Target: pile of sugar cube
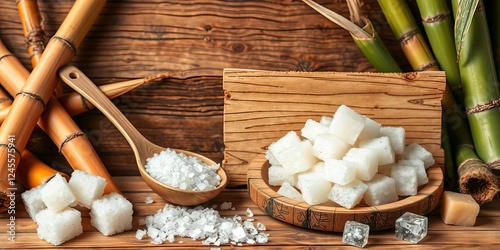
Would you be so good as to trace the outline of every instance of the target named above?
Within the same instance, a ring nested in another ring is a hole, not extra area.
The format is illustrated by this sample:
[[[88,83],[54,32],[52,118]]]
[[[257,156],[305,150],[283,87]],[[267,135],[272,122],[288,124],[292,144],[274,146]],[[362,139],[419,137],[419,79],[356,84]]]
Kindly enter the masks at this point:
[[[266,158],[269,162],[268,179],[269,185],[280,186],[278,193],[289,198],[306,202],[311,205],[320,204],[331,200],[341,206],[349,209],[354,207],[362,201],[371,206],[386,204],[399,200],[399,196],[408,196],[416,194],[419,186],[426,184],[428,180],[426,169],[434,164],[435,160],[430,152],[416,142],[406,146],[405,129],[401,127],[383,126],[374,120],[362,115],[345,105],[341,105],[332,117],[324,116],[318,121],[310,119],[306,121],[300,136],[294,131],[289,132],[281,138],[271,144],[266,152]]]
[[[57,174],[47,182],[35,188],[25,191],[21,195],[27,211],[29,215],[38,225],[37,231],[38,237],[54,245],[59,245],[79,235],[83,232],[81,212],[73,207],[77,205],[90,209],[91,224],[99,231],[106,236],[122,232],[132,228],[132,216],[133,212],[132,205],[129,201],[119,194],[113,193],[103,196],[105,186],[107,184],[104,178],[83,172],[79,170],[74,170],[68,183],[61,175]]]

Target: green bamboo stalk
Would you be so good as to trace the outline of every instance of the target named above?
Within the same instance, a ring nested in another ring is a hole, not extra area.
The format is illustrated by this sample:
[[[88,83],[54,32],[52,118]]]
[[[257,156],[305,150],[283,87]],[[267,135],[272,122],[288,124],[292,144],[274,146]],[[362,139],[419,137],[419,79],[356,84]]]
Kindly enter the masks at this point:
[[[475,10],[468,10],[464,9],[467,3],[466,0],[452,0],[453,8],[456,18],[456,46],[458,51],[462,50],[462,53],[457,52],[462,84],[464,93],[466,110],[473,140],[477,153],[480,159],[493,169],[500,169],[500,129],[498,129],[500,122],[500,94],[497,82],[497,77],[495,68],[483,1],[480,1]],[[466,21],[457,21],[468,17],[467,13],[474,13],[473,18],[469,19],[471,22],[468,30],[462,30],[469,25],[457,25]]]
[[[449,177],[458,174],[458,181],[459,191],[463,193],[469,194],[480,204],[491,201],[499,190],[496,176],[492,173],[490,169],[478,156],[475,150],[473,140],[470,133],[470,128],[466,116],[461,107],[457,104],[451,91],[447,88],[444,93],[442,101],[443,113],[443,127],[446,131],[447,138],[451,146],[451,152],[454,157],[454,162],[459,167],[451,169],[445,168],[448,182],[449,183],[457,178]]]
[[[362,52],[376,70],[380,72],[401,72],[400,68],[376,32],[370,20],[359,16],[360,22],[362,22],[357,24],[352,22],[338,14],[310,0],[304,0],[302,1],[333,22],[350,32],[351,35]]]
[[[446,72],[446,77],[448,86],[451,90],[459,103],[463,103],[463,94],[459,67],[456,61],[457,56],[455,46],[453,31],[453,16],[449,8],[446,0],[416,0],[422,20],[423,25],[432,50],[440,68]]]
[[[412,13],[405,0],[377,0],[394,34],[400,43],[403,51],[414,71],[435,70],[440,70],[423,36],[418,27],[417,23],[413,17]]]

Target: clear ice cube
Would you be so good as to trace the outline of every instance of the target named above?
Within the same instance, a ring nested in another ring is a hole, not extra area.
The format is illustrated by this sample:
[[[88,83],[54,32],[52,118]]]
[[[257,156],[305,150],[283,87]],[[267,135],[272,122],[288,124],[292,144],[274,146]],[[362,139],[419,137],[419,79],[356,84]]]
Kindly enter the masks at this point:
[[[367,244],[369,235],[369,226],[365,224],[354,221],[347,221],[344,227],[343,235],[342,239],[342,243],[362,248]]]
[[[417,243],[421,240],[427,235],[428,219],[427,217],[415,214],[410,212],[406,212],[406,213],[396,220],[395,229],[395,234],[398,239],[404,240],[413,243]]]

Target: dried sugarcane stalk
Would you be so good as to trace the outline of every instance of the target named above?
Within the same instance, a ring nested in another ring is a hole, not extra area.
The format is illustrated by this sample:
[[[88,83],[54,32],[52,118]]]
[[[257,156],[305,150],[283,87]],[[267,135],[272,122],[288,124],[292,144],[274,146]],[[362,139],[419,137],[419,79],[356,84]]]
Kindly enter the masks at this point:
[[[21,156],[21,160],[17,169],[16,174],[16,181],[18,182],[26,188],[33,188],[45,182],[51,178],[57,173],[58,173],[67,178],[69,177],[66,174],[55,170],[50,167],[44,163],[33,154],[27,150],[24,150]],[[0,110],[6,110],[11,105],[12,101],[11,97],[0,87]]]
[[[36,187],[49,180],[58,173],[64,177],[69,181],[69,176],[62,172],[55,170],[44,163],[28,150],[23,150],[20,163],[16,172],[16,181],[18,182],[26,188],[29,189]]]
[[[74,56],[77,49],[105,4],[106,0],[76,0],[72,8],[56,33],[48,43],[44,52],[44,56],[41,57],[39,62],[27,79],[20,92],[17,93],[11,108],[0,129],[0,150],[0,196],[6,197],[12,193],[13,183],[9,178],[12,173],[15,173],[20,156],[26,145],[33,130],[43,111],[47,108],[49,100],[56,86],[58,80],[57,72],[60,67],[69,63]],[[75,145],[78,138],[85,138],[79,135],[73,142],[76,148],[63,147],[61,151],[71,150],[73,155],[77,155],[73,152],[83,151],[82,148]],[[78,160],[93,158],[80,152]],[[74,159],[67,157],[68,161]]]
[[[90,173],[101,176],[107,180],[106,193],[113,192],[120,192],[118,188],[111,178],[104,165],[98,156],[88,139],[83,132],[59,103],[55,97],[51,97],[48,102],[45,111],[41,116],[37,124],[53,141],[58,146],[60,151],[65,157],[73,169],[78,169]],[[28,79],[29,73],[27,69],[23,67],[20,61],[8,51],[0,40],[0,77],[0,81],[10,94],[14,94],[18,92],[25,81]]]
[[[42,18],[38,7],[37,0],[18,0],[17,5],[20,18],[24,33],[25,39],[33,68],[37,64],[45,48],[46,42],[46,38],[42,23]],[[62,81],[59,80],[56,86],[54,94],[57,96],[64,94],[62,85]]]

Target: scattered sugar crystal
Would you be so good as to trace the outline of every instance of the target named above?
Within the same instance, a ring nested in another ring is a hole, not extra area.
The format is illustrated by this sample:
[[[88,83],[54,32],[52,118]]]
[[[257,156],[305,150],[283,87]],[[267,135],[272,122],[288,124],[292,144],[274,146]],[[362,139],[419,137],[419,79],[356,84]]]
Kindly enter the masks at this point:
[[[247,208],[246,213],[247,216],[249,217],[253,217],[254,215],[252,211],[251,212],[250,208]]]
[[[213,207],[211,208],[216,209],[217,207],[217,205],[215,204],[211,206]]]
[[[245,220],[248,221],[253,222],[255,220],[253,218],[249,218]]]
[[[256,228],[261,231],[266,231],[267,229],[265,225],[263,223],[259,222],[256,224]]]
[[[256,238],[256,242],[261,244],[269,242],[268,241],[268,235],[263,233],[259,233],[256,237],[255,240]]]
[[[365,224],[354,221],[347,221],[345,224],[343,233],[342,242],[346,244],[362,248],[367,244],[369,235],[369,226]]]
[[[136,238],[140,240],[142,239],[145,234],[146,236],[146,230],[138,229],[136,232]]]
[[[36,214],[42,210],[46,208],[47,208],[41,197],[40,192],[40,191],[43,187],[46,184],[44,184],[39,185],[39,186],[26,191],[21,194],[22,199],[24,204],[25,204],[26,210],[28,214],[32,219],[32,220],[36,222]]]
[[[182,153],[178,153],[171,149],[167,149],[147,159],[145,169],[152,177],[161,182],[173,187],[188,190],[207,190],[216,188],[220,184],[221,178],[217,173],[220,164],[212,165],[207,165],[198,158],[192,156],[188,156]]]
[[[232,202],[223,202],[220,207],[221,210],[227,210],[231,208],[232,206]]]
[[[398,239],[404,240],[413,243],[417,243],[424,238],[427,234],[428,218],[424,216],[419,215],[409,212],[407,212],[396,220],[395,229],[395,234]]]
[[[236,215],[231,218],[224,218],[220,216],[218,211],[211,208],[206,208],[199,206],[194,208],[179,206],[175,206],[167,204],[164,208],[159,210],[156,214],[146,217],[147,234],[152,240],[152,244],[160,244],[167,241],[171,242],[175,236],[184,237],[189,237],[195,240],[201,240],[203,245],[210,245],[217,246],[231,243],[236,245],[245,243],[250,244],[263,243],[267,242],[267,235],[263,234],[258,230],[264,228],[258,224],[255,226],[252,221],[246,220],[242,223],[241,216]]]
[[[145,202],[145,203],[150,204],[151,204],[155,201],[150,197],[146,197]]]
[[[234,211],[237,209],[235,207],[231,207],[231,210]]]

